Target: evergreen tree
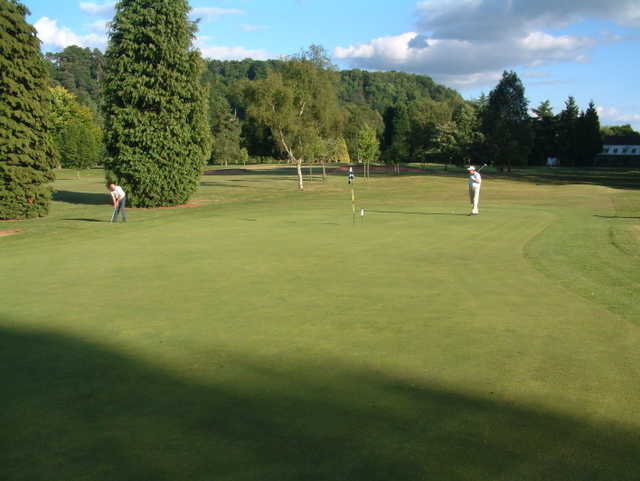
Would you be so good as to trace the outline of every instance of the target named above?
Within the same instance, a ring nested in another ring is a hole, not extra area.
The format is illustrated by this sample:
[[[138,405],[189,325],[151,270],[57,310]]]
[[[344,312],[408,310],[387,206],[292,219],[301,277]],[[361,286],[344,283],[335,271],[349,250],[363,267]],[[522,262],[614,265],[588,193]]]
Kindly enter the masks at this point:
[[[502,170],[505,165],[510,172],[512,164],[525,164],[531,148],[532,136],[528,111],[528,102],[524,94],[524,86],[515,72],[505,72],[500,82],[490,93],[486,107],[483,111],[482,126],[487,149],[498,167]]]
[[[599,117],[594,102],[591,101],[586,111],[581,114],[578,123],[578,162],[583,166],[592,166],[596,155],[602,152],[603,146],[603,140],[600,127]]]
[[[570,96],[565,103],[565,108],[560,114],[558,118],[559,152],[563,161],[569,165],[574,166],[579,155],[579,145],[578,125],[580,114],[579,108],[573,96]]]
[[[48,133],[47,113],[49,92],[47,71],[40,53],[40,44],[34,28],[24,20],[29,11],[25,6],[15,0],[0,0],[0,219],[14,219],[41,216],[47,214],[50,195],[48,184],[54,180],[53,168],[56,162]]]
[[[384,158],[387,163],[397,164],[401,162],[408,162],[410,158],[411,152],[412,125],[408,107],[403,102],[389,111],[385,117],[388,122],[386,127],[385,136],[386,143],[388,146],[384,153]]]
[[[106,55],[104,83],[104,102],[106,158],[105,166],[114,180],[124,186],[132,206],[151,207],[185,203],[197,187],[202,168],[211,153],[210,132],[207,123],[206,90],[200,83],[202,64],[198,51],[191,48],[196,25],[188,20],[189,7],[186,0],[120,0],[116,5],[116,13],[111,25],[110,40]]]
[[[530,156],[530,165],[545,165],[548,157],[557,157],[558,153],[558,138],[557,121],[549,100],[546,100],[540,103],[538,107],[533,109],[535,116],[532,120],[534,135],[534,140],[532,150]]]

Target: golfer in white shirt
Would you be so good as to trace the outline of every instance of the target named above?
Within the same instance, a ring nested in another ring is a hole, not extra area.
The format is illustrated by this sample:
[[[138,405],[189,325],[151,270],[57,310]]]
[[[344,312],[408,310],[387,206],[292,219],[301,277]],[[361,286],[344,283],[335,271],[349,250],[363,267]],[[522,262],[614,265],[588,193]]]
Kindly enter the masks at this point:
[[[468,182],[469,190],[470,201],[472,206],[472,212],[468,215],[478,215],[479,211],[478,210],[479,199],[482,180],[479,172],[477,172],[474,166],[469,166],[467,170],[468,170],[469,174],[469,178]]]
[[[122,215],[122,221],[125,222],[127,221],[126,208],[126,195],[123,189],[119,186],[112,183],[108,185],[114,208],[114,212],[112,217],[111,222],[116,222],[119,213],[123,214]]]

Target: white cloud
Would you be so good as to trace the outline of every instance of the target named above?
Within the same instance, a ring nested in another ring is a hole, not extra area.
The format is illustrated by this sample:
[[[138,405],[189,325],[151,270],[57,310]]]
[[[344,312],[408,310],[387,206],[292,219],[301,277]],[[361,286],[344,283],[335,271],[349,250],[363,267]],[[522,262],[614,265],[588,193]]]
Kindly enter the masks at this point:
[[[96,20],[98,21],[92,22],[89,26],[90,28],[93,33],[101,35],[105,35],[109,21],[110,20]]]
[[[333,55],[354,67],[381,70],[395,69],[430,75],[437,80],[454,87],[467,86],[468,88],[482,86],[505,70],[516,68],[538,67],[559,62],[590,62],[589,54],[598,43],[621,41],[628,37],[603,34],[599,37],[568,35],[561,35],[555,30],[589,18],[604,19],[628,26],[640,26],[640,0],[423,0],[416,4],[416,31],[393,36],[380,37],[364,43],[336,48]]]
[[[622,112],[616,108],[612,107],[605,107],[599,106],[597,109],[602,125],[607,125],[630,124],[636,127],[640,126],[640,113],[634,113]]]
[[[240,46],[224,46],[208,45],[207,42],[211,37],[202,36],[197,38],[196,45],[204,58],[223,60],[241,60],[246,58],[250,58],[256,60],[265,60],[273,57],[265,51],[261,49],[250,49]]]
[[[198,8],[194,8],[191,10],[190,17],[194,19],[205,19],[206,21],[210,21],[215,20],[222,16],[227,15],[241,15],[245,14],[245,10],[236,9],[232,9],[213,7],[200,7]]]
[[[396,36],[380,37],[368,43],[336,48],[334,52],[335,57],[347,61],[354,67],[377,70],[400,69],[416,73],[430,75],[436,80],[457,88],[469,88],[477,86],[487,85],[500,78],[503,70],[513,65],[528,66],[538,66],[546,63],[560,61],[580,61],[593,45],[592,39],[582,37],[554,36],[541,32],[533,32],[521,38],[514,38],[507,47],[496,40],[476,41],[465,39],[441,39],[429,38],[414,31]]]
[[[100,5],[95,3],[87,2],[81,2],[79,6],[82,11],[87,14],[94,16],[109,17],[109,18],[113,17],[115,10],[115,2],[111,2]]]
[[[66,27],[59,27],[56,20],[50,19],[47,17],[41,17],[34,25],[38,33],[38,37],[45,45],[56,48],[62,49],[71,45],[77,45],[83,47],[90,47],[103,48],[106,44],[106,34],[99,35],[94,33],[88,35],[82,36],[76,34]]]
[[[253,32],[267,30],[271,28],[268,26],[255,25],[247,24],[243,24],[239,26],[243,31],[248,32]]]

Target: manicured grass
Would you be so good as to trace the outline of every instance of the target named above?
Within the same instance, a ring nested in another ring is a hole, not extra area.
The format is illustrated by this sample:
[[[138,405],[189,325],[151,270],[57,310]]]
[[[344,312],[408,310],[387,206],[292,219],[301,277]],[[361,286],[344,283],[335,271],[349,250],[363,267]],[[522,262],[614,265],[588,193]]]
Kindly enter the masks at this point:
[[[129,210],[129,224],[109,224],[111,212],[99,173],[60,172],[50,217],[33,221],[0,223],[0,230],[24,230],[0,241],[0,477],[9,480],[479,480],[636,480],[640,445],[640,311],[637,294],[640,281],[640,174],[628,171],[622,184],[620,172],[594,171],[587,182],[571,182],[569,172],[520,171],[511,179],[486,171],[479,216],[469,218],[464,175],[428,170],[428,175],[377,176],[357,184],[358,205],[368,213],[353,226],[350,191],[344,176],[308,183],[304,193],[298,193],[289,169],[248,174],[204,176],[192,209]]]

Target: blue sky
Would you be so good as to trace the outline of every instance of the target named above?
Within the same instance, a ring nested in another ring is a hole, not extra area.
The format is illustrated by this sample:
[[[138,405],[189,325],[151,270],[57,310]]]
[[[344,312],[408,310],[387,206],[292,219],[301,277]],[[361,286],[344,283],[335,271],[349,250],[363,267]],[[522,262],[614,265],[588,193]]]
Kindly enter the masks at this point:
[[[191,0],[193,16],[201,19],[197,45],[205,57],[222,59],[275,58],[294,53],[312,44],[319,44],[329,51],[339,68],[358,68],[374,70],[396,70],[429,75],[437,81],[460,91],[465,98],[477,97],[481,92],[487,93],[495,86],[504,70],[516,70],[523,81],[532,107],[549,98],[557,113],[571,94],[584,109],[591,99],[597,104],[603,125],[629,123],[640,131],[640,96],[637,84],[640,76],[640,0],[288,0]],[[73,44],[104,49],[106,44],[105,23],[112,17],[114,1],[22,0],[32,12],[28,20],[36,26],[45,51],[56,51]]]

